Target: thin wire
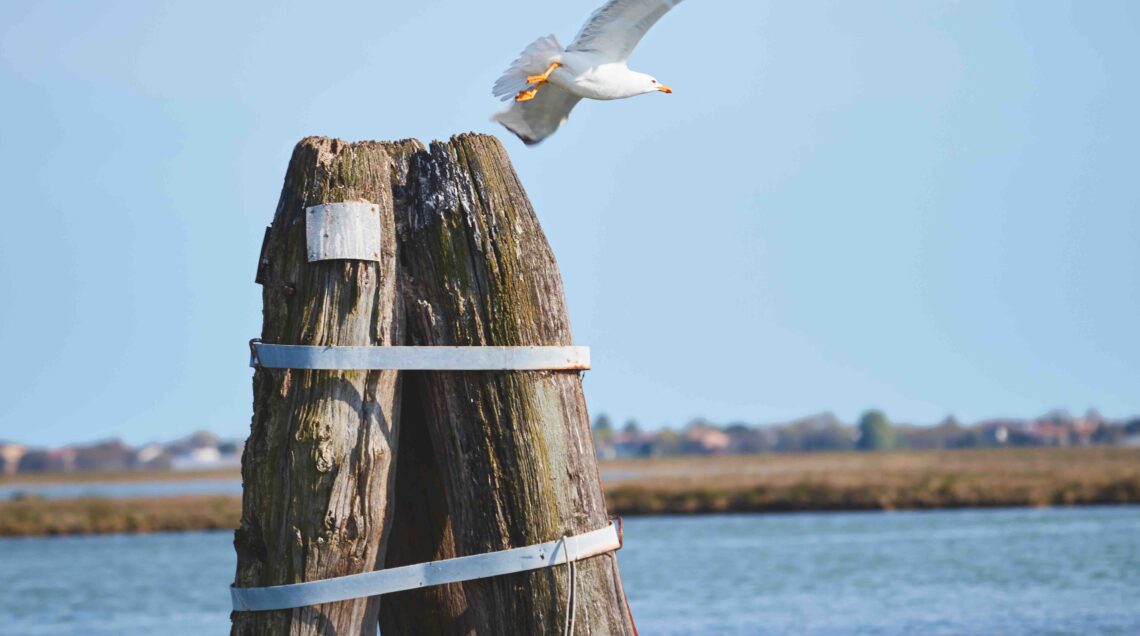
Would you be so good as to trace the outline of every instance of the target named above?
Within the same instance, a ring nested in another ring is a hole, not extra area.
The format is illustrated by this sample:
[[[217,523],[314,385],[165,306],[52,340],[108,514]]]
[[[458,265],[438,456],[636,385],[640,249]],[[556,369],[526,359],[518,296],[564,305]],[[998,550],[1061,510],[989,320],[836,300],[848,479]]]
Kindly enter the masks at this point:
[[[571,636],[574,631],[576,608],[576,581],[575,560],[569,553],[569,545],[567,541],[567,536],[563,534],[562,541],[563,549],[567,560],[568,580],[567,584],[568,596],[564,635]]]

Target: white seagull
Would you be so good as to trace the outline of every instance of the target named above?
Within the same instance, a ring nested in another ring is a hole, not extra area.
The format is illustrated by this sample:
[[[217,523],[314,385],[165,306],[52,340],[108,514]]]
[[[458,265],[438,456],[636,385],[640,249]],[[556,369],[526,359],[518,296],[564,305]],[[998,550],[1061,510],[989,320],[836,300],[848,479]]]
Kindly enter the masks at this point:
[[[602,100],[620,99],[653,92],[672,93],[671,89],[649,75],[633,71],[626,65],[629,55],[648,30],[666,13],[682,0],[610,0],[592,14],[570,45],[564,49],[554,34],[544,37],[529,45],[494,84],[493,93],[503,101],[516,100],[510,107],[492,117],[529,145],[538,143],[555,132],[568,118],[570,111],[583,98]]]

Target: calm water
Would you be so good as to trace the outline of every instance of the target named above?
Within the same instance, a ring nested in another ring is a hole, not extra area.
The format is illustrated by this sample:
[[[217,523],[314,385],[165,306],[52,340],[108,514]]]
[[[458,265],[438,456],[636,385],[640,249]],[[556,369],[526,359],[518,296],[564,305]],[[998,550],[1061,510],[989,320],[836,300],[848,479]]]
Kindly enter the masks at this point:
[[[623,576],[641,634],[657,634],[1140,634],[1140,507],[1066,509],[639,518],[626,521],[626,547],[619,553]],[[72,538],[0,540],[0,615],[6,617],[0,629],[13,634],[204,634],[228,631],[228,591],[234,567],[230,532]]]

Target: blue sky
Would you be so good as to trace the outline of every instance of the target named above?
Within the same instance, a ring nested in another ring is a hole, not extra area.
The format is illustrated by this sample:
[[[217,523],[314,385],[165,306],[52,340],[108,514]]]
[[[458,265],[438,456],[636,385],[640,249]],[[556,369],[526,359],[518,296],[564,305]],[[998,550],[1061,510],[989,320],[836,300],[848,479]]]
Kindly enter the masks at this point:
[[[538,4],[532,1],[75,3],[9,0],[0,5],[0,165],[5,203],[0,241],[0,438],[51,445],[116,436],[138,443],[206,428],[234,438],[247,434],[251,399],[246,342],[260,330],[260,293],[252,278],[263,228],[271,220],[291,148],[303,135],[322,134],[350,139],[443,138],[469,129],[503,136],[562,266],[576,340],[594,348],[585,388],[592,411],[651,427],[682,424],[694,417],[762,423],[828,410],[850,421],[872,406],[897,420],[931,424],[951,413],[963,420],[1095,407],[1111,417],[1140,413],[1140,117],[1140,4],[1126,1],[683,2],[650,33],[630,61],[677,91],[608,103],[582,103],[565,129],[537,148],[526,148],[492,123],[491,83],[526,43],[549,32],[568,42],[598,0]]]

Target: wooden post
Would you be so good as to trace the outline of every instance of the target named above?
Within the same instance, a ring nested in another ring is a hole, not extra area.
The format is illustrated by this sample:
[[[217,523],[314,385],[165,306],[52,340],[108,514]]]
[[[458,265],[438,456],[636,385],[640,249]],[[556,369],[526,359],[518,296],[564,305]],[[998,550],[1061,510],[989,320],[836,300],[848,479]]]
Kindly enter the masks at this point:
[[[243,460],[243,519],[234,539],[238,557],[236,586],[251,587],[317,580],[402,565],[526,546],[602,528],[608,523],[578,372],[432,372],[294,371],[258,369],[254,377],[254,417]],[[416,142],[351,144],[322,138],[304,139],[294,152],[272,228],[268,233],[257,280],[264,285],[264,343],[321,345],[572,345],[559,271],[535,215],[502,146],[491,136],[463,135],[425,149]],[[379,621],[384,634],[554,634],[564,629],[570,589],[562,567],[388,595],[283,611],[234,613],[233,634],[373,634]],[[345,260],[307,262],[304,215],[308,206],[360,199],[377,204],[382,241],[380,262]],[[575,588],[576,633],[633,634],[614,554],[579,561]]]
[[[575,372],[509,372],[409,373],[406,394],[423,411],[403,425],[426,428],[427,435],[401,437],[422,458],[428,445],[439,479],[402,480],[422,469],[426,462],[401,467],[397,498],[400,511],[389,552],[388,566],[530,545],[601,528],[609,523],[595,459],[580,375]],[[424,345],[571,345],[572,341],[559,271],[533,210],[501,144],[489,135],[460,135],[413,158],[397,216],[410,343]],[[381,631],[385,634],[467,633],[510,636],[563,632],[569,591],[565,569],[557,568],[471,581],[436,589],[390,595],[382,606]],[[576,633],[633,634],[615,557],[609,553],[577,563]]]
[[[257,370],[254,375],[254,415],[243,457],[243,515],[234,543],[237,554],[236,586],[251,587],[300,582],[371,571],[382,565],[390,516],[399,403],[397,372]],[[402,343],[404,314],[397,290],[397,266],[392,191],[393,170],[390,155],[418,150],[416,144],[347,143],[323,138],[301,140],[293,154],[271,230],[267,234],[257,280],[263,284],[263,341],[267,343],[323,345],[382,345]],[[307,261],[305,207],[363,199],[375,203],[382,238],[379,261],[355,260]],[[231,634],[375,634],[379,599],[360,599],[292,610],[233,613]]]

